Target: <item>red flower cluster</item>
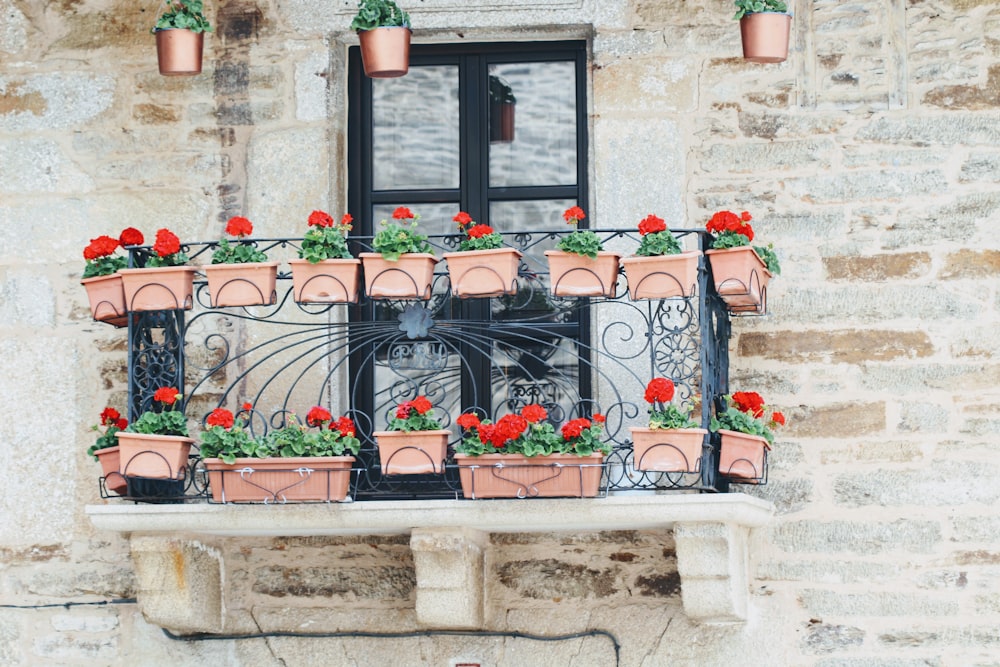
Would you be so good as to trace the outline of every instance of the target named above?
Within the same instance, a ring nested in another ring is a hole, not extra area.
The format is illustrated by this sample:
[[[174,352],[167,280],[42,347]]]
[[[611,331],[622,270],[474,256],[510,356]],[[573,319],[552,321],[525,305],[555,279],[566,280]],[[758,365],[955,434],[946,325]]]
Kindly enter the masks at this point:
[[[456,423],[462,428],[467,430],[481,426],[481,421],[475,413],[464,413],[457,418]]]
[[[161,403],[167,406],[173,405],[181,393],[174,387],[160,387],[153,393],[153,400]]]
[[[488,225],[483,224],[479,224],[469,228],[466,232],[469,238],[479,238],[487,236],[494,233],[494,229]]]
[[[159,257],[166,257],[180,251],[181,247],[179,238],[175,234],[164,228],[157,231],[156,236],[156,240],[153,246],[153,249]]]
[[[638,230],[641,236],[651,233],[666,231],[667,228],[664,220],[653,214],[650,214],[639,223]]]
[[[478,433],[481,443],[490,443],[495,448],[499,449],[504,447],[508,441],[516,440],[528,429],[528,422],[523,416],[515,414],[508,414],[500,418],[496,424],[479,424]]]
[[[392,216],[395,219],[400,220],[411,219],[416,218],[414,214],[409,208],[405,207],[398,207],[393,211]]]
[[[338,419],[333,421],[329,425],[329,430],[339,432],[340,436],[345,437],[355,437],[356,433],[356,428],[354,422],[349,417],[343,416]]]
[[[755,417],[761,417],[764,413],[764,400],[757,392],[736,392],[732,394],[732,399],[735,406],[740,412],[748,413]]]
[[[227,223],[225,230],[226,233],[232,236],[242,237],[251,235],[253,231],[253,226],[251,221],[245,217],[237,216],[233,216]]]
[[[472,218],[466,211],[461,211],[453,217],[453,221],[457,223],[460,230],[464,229],[465,226],[469,224],[474,222]]]
[[[306,418],[307,425],[313,427],[320,426],[324,423],[332,421],[332,415],[328,410],[320,406],[314,406],[308,411]]]
[[[578,222],[586,217],[585,212],[578,206],[572,206],[563,213],[564,220],[570,225],[576,225]]]
[[[743,211],[739,216],[730,211],[720,211],[714,214],[706,226],[707,231],[714,233],[719,233],[730,232],[747,236],[748,242],[753,241],[754,235],[752,227],[748,224],[752,217],[747,211]]]
[[[234,416],[229,410],[222,408],[217,408],[211,412],[206,419],[206,424],[211,427],[218,426],[228,430],[234,425]]]
[[[561,432],[564,440],[570,440],[580,436],[584,430],[590,428],[592,424],[591,420],[581,417],[569,421],[562,425]],[[595,415],[596,419],[599,415]]]
[[[412,409],[419,414],[424,415],[432,409],[432,403],[424,396],[418,396],[411,401],[404,401],[397,406],[396,417],[400,419],[407,419],[410,415]]]
[[[644,397],[647,402],[651,404],[658,402],[663,404],[668,403],[673,399],[675,392],[675,386],[671,379],[663,378],[654,378],[649,382],[645,391]]]
[[[132,227],[128,227],[122,231],[119,238],[119,242],[122,247],[143,245],[144,241],[144,236],[140,231]]]
[[[772,413],[772,421],[777,424],[784,426],[786,424],[786,420],[783,414],[776,411]]]
[[[521,414],[530,424],[538,423],[548,418],[547,412],[541,405],[535,404],[529,404],[522,409]]]
[[[123,419],[118,411],[111,407],[106,407],[101,414],[101,425],[106,426],[113,426],[121,430],[125,429],[128,424],[127,420]]]
[[[106,235],[103,235],[91,240],[90,244],[83,250],[83,255],[86,260],[92,260],[113,254],[120,244],[120,241]]]
[[[327,227],[331,227],[335,224],[333,218],[326,212],[318,210],[314,210],[309,216],[308,221],[308,226]]]

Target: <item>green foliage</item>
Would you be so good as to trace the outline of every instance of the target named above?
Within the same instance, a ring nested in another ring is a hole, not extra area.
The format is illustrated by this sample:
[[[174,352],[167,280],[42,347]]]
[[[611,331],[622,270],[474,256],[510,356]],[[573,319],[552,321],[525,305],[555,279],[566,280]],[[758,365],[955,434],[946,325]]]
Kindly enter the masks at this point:
[[[723,249],[747,246],[751,243],[746,235],[730,231],[719,232],[711,247],[714,249]]]
[[[433,254],[433,249],[427,241],[428,237],[416,231],[417,223],[415,218],[407,224],[389,223],[383,219],[381,223],[383,227],[373,238],[372,245],[376,252],[381,253],[386,260],[397,261],[402,253],[428,253]]]
[[[200,446],[200,453],[203,458],[220,458],[225,464],[233,464],[237,458],[263,458],[269,456],[269,451],[263,443],[253,437],[244,424],[242,420],[238,418],[231,429],[216,425],[202,432]]]
[[[723,429],[764,437],[769,443],[773,444],[774,438],[773,434],[763,419],[753,417],[750,413],[740,411],[734,407],[728,407],[726,411],[712,418],[710,426],[712,431]]]
[[[649,233],[642,236],[639,247],[635,253],[639,256],[655,256],[679,254],[681,250],[680,244],[674,236],[668,229],[664,231]]]
[[[96,438],[94,443],[87,450],[88,455],[92,456],[95,460],[99,460],[96,454],[97,451],[119,445],[115,434],[122,430],[110,423],[102,434]],[[100,433],[100,425],[94,425],[91,429]]]
[[[360,441],[354,436],[341,435],[339,431],[327,429],[325,423],[312,430],[298,423],[294,415],[291,415],[285,427],[273,430],[261,439],[257,458],[266,457],[297,457],[342,456],[347,452],[356,456],[360,448]]]
[[[442,427],[439,421],[434,418],[433,410],[429,410],[422,415],[415,410],[410,410],[409,415],[405,418],[395,416],[389,423],[388,430],[408,432],[415,431],[440,430]]]
[[[153,268],[177,266],[185,265],[189,261],[189,257],[183,252],[178,252],[161,257],[154,253],[147,258],[144,266],[147,268]]]
[[[111,275],[115,273],[120,269],[127,267],[128,260],[127,257],[110,255],[97,258],[86,262],[82,277],[83,279],[101,276]]]
[[[787,4],[781,0],[735,0],[734,3],[737,7],[737,11],[734,17],[735,21],[741,19],[744,15],[752,13],[772,12],[787,13]]]
[[[231,243],[226,239],[220,240],[218,249],[212,255],[212,264],[231,264],[265,262],[267,258],[266,254],[257,248],[253,241],[238,241]]]
[[[178,402],[160,412],[146,411],[125,429],[128,432],[143,434],[149,434],[183,436],[189,436],[187,418],[183,413],[176,410]]]
[[[502,448],[497,448],[488,442],[483,444],[476,429],[468,430],[460,443],[455,445],[455,453],[473,456],[496,453],[503,454],[520,454],[528,457],[548,455],[561,452],[566,444],[550,423],[546,421],[529,424],[527,430],[516,439],[508,440]],[[493,423],[489,420],[483,420],[482,424],[488,426]]]
[[[589,257],[596,260],[599,251],[603,251],[603,244],[597,234],[589,230],[576,230],[561,238],[556,247],[562,251]]]
[[[212,31],[210,23],[203,12],[203,0],[185,0],[181,2],[177,0],[167,0],[167,8],[159,18],[151,32],[168,29],[187,29],[197,33]]]
[[[683,410],[671,403],[667,403],[661,410],[651,406],[649,410],[649,428],[654,429],[675,429],[700,428],[700,423],[691,418],[691,408]]]
[[[314,226],[309,229],[304,236],[299,254],[299,258],[315,263],[329,259],[349,259],[353,257],[348,248],[346,237],[346,229],[340,226],[322,227]]]
[[[773,249],[773,244],[768,244],[768,246],[754,246],[754,249],[764,262],[768,270],[774,275],[780,275],[780,264],[776,254]]]
[[[466,238],[461,241],[459,246],[462,251],[502,249],[504,244],[502,235],[496,232],[476,238]]]
[[[350,29],[356,31],[370,30],[380,27],[411,27],[410,16],[404,11],[392,0],[360,0],[358,4],[358,11],[351,24]]]

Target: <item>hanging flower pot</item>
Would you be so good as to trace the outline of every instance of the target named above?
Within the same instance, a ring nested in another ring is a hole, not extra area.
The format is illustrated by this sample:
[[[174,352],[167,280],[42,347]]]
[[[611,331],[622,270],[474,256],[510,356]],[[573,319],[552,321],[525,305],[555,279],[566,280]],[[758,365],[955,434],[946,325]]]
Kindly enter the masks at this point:
[[[563,497],[595,497],[599,494],[604,455],[599,452],[589,456],[581,456],[573,454],[554,454],[529,457],[519,454],[486,454],[475,456],[456,454],[455,461],[458,466],[463,495],[467,499],[502,498]]]
[[[128,321],[124,291],[121,274],[115,273],[114,274],[83,279],[81,283],[86,289],[92,315],[94,320],[105,322],[117,327],[125,327]]]
[[[327,259],[315,263],[302,259],[293,259],[289,261],[292,273],[294,301],[301,303],[356,303],[358,299],[360,279],[361,259]]]
[[[434,268],[439,260],[431,253],[404,253],[396,261],[390,261],[378,253],[361,253],[360,257],[364,271],[366,294],[373,299],[416,299],[427,300],[431,296]]]
[[[721,439],[719,461],[719,471],[721,475],[738,481],[742,483],[761,483],[766,477],[766,463],[767,453],[771,448],[768,442],[764,437],[723,429],[718,429]]]
[[[155,31],[159,74],[166,76],[192,76],[200,74],[202,70],[203,47],[204,43],[204,33],[183,29],[164,29]]]
[[[744,59],[752,62],[763,63],[779,63],[787,60],[790,33],[791,15],[786,13],[767,12],[745,14],[740,20],[740,26]]]
[[[187,266],[166,266],[168,267],[120,269],[125,295],[126,307],[129,312],[144,311],[191,309],[193,305],[193,282],[196,268]]]
[[[203,266],[202,269],[206,276],[212,307],[269,305],[277,302],[276,281],[278,262],[260,262],[258,263],[228,264],[216,264]]]
[[[512,247],[486,250],[473,250],[444,254],[450,278],[452,293],[459,297],[492,297],[516,294],[518,270],[522,253]]]
[[[767,294],[766,289],[772,275],[756,251],[750,245],[741,247],[704,251],[711,266],[715,289],[726,304],[730,311],[758,313],[762,314],[766,312]]]
[[[654,429],[632,427],[631,431],[633,443],[633,467],[637,470],[643,471],[696,473],[701,471],[702,449],[707,430],[699,428],[673,429]]]
[[[362,58],[365,74],[371,78],[394,78],[406,75],[409,67],[409,50],[412,31],[407,27],[381,27],[368,30],[358,31]]]
[[[205,458],[204,463],[208,473],[213,502],[242,502],[275,503],[312,501],[332,502],[345,500],[348,492],[352,467],[355,458],[351,456],[318,456],[310,457],[237,458],[230,465],[217,458]]]
[[[120,471],[120,450],[119,446],[114,446],[95,451],[94,454],[97,458],[102,468],[105,489],[119,495],[124,495],[127,488],[127,481]]]
[[[698,271],[698,262],[701,252],[694,250],[671,255],[639,256],[626,257],[621,260],[627,278],[629,294],[632,300],[669,298],[693,296],[697,285]]]
[[[601,250],[595,258],[564,251],[549,250],[544,253],[548,261],[551,292],[556,296],[571,297],[608,297],[613,298],[616,294],[616,287],[619,270],[619,254]]]

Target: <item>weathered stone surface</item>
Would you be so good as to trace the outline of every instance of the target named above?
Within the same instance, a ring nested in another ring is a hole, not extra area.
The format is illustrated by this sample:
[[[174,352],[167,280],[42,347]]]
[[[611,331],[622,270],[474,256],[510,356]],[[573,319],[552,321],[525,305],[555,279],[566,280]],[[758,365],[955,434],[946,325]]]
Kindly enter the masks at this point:
[[[5,664],[12,665],[17,664],[22,657],[22,653],[19,646],[20,632],[18,625],[12,618],[0,618],[0,660]]]
[[[998,533],[1000,535],[1000,517],[978,515],[974,517],[958,517],[951,520],[952,531],[952,538],[957,541],[968,542],[992,542]]]
[[[615,594],[619,568],[591,568],[584,565],[571,563],[549,558],[507,562],[497,565],[496,575],[500,584],[515,591],[521,596],[534,599],[593,598],[606,598]]]
[[[161,125],[174,124],[181,118],[182,110],[178,105],[154,104],[138,104],[133,107],[132,114],[134,120],[145,125]]]
[[[917,172],[889,171],[853,171],[834,174],[788,179],[785,184],[789,194],[809,203],[824,204],[873,199],[898,199],[920,195],[926,192],[946,189],[947,183],[942,172],[935,170]]]
[[[54,660],[77,660],[82,658],[104,662],[112,662],[118,655],[118,640],[113,637],[93,638],[89,637],[79,638],[66,634],[50,634],[37,637],[34,641],[32,647],[34,656]]]
[[[653,116],[660,119],[664,111],[692,111],[696,106],[697,71],[694,63],[682,58],[629,58],[615,60],[607,63],[594,73],[594,92],[608,100],[607,115],[638,116]]]
[[[968,159],[963,162],[959,176],[959,180],[963,182],[995,182],[1000,181],[1000,154],[992,152],[976,152],[969,155]]]
[[[295,77],[295,92],[296,114],[297,120],[308,122],[322,120],[328,116],[327,103],[327,92],[330,75],[329,53],[325,51],[308,54],[304,60],[296,62]]]
[[[325,129],[317,128],[256,134],[249,147],[247,183],[247,210],[255,224],[259,221],[274,236],[293,236],[300,233],[303,223],[313,209],[327,210],[329,149]],[[296,178],[296,188],[284,187],[287,165],[293,163],[309,164],[313,167]]]
[[[92,179],[72,162],[57,143],[43,139],[22,139],[17,141],[0,141],[0,191],[11,193],[44,192],[87,192],[93,189]]]
[[[884,403],[842,403],[829,405],[791,408],[782,411],[789,420],[785,432],[794,437],[839,437],[863,435],[881,431],[885,428],[886,408]]]
[[[758,579],[775,581],[820,582],[827,584],[842,584],[867,583],[876,580],[893,579],[900,576],[901,568],[898,564],[884,563],[873,563],[867,560],[847,561],[842,559],[830,560],[808,560],[798,561],[784,559],[780,561],[768,560],[756,564],[756,575]]]
[[[62,614],[53,617],[51,622],[53,629],[62,632],[93,633],[102,633],[114,630],[119,625],[117,616],[108,614],[103,616]]]
[[[977,279],[993,277],[1000,274],[1000,251],[994,250],[979,251],[967,250],[948,254],[945,260],[945,265],[938,274],[941,279]]]
[[[78,72],[55,72],[20,78],[11,78],[0,75],[0,131],[18,132],[28,130],[62,130],[85,126],[111,106],[114,89],[114,79],[110,75],[104,76],[82,74]]]
[[[908,402],[900,405],[900,420],[896,428],[901,432],[923,433],[946,432],[949,424],[949,411],[944,405],[921,402],[912,403]]]
[[[990,504],[1000,501],[1000,472],[994,464],[961,461],[951,462],[935,461],[933,467],[926,470],[892,471],[840,475],[835,478],[833,484],[835,502],[848,506],[892,505],[949,506],[965,503],[983,503]]]
[[[748,494],[774,503],[777,514],[789,514],[806,508],[814,499],[814,485],[810,479],[800,478],[787,479],[783,476],[776,481],[777,475],[769,474],[768,484],[761,486],[746,485],[744,492]],[[778,441],[769,460],[769,470],[774,471],[782,467],[785,446]]]
[[[255,569],[254,574],[253,592],[272,597],[337,597],[349,599],[409,599],[415,586],[415,575],[413,569],[398,567],[359,567],[355,565],[351,568],[313,567],[290,567],[272,566]]]
[[[878,641],[886,645],[903,648],[935,646],[968,647],[976,647],[987,650],[992,646],[1000,645],[1000,639],[994,629],[988,626],[968,626],[960,629],[945,627],[935,627],[917,630],[909,629],[900,629],[894,632],[883,632],[878,635]]]
[[[934,353],[933,343],[926,333],[918,331],[843,330],[839,331],[808,331],[748,332],[739,336],[738,353],[741,357],[761,357],[788,362],[862,363],[866,361],[886,361],[902,358],[916,358],[929,356]]]
[[[703,149],[700,167],[707,172],[737,172],[756,173],[762,171],[808,169],[824,169],[829,167],[829,158],[834,144],[827,140],[804,140],[802,141],[762,142],[739,144],[712,144]]]
[[[941,540],[941,526],[935,521],[900,520],[892,522],[819,521],[805,520],[801,521],[789,521],[770,530],[775,544],[787,551],[796,553],[803,552],[872,554],[897,551],[915,553],[930,553]]]
[[[937,658],[909,658],[887,657],[869,657],[855,658],[838,657],[822,659],[814,663],[815,667],[942,667],[943,663]]]
[[[815,615],[858,616],[871,616],[886,617],[919,615],[929,617],[951,616],[958,612],[958,604],[953,601],[941,599],[938,595],[888,592],[852,593],[839,593],[834,591],[818,589],[805,589],[800,596],[802,603],[808,612]]]
[[[782,114],[767,112],[762,113],[747,112],[739,114],[738,120],[740,129],[745,136],[753,138],[772,139],[790,137],[803,137],[833,134],[837,132],[844,126],[846,121],[842,116],[815,114],[806,115]]]
[[[915,303],[919,303],[922,317],[927,319],[950,318],[974,320],[983,312],[983,305],[971,296],[946,290],[941,285],[898,286],[891,284],[826,286],[812,288],[787,288],[781,300],[769,300],[768,310],[776,313],[787,308],[794,308],[795,312],[807,313],[814,322],[834,320],[842,327],[845,320],[873,323],[880,328],[884,327],[883,321],[912,317]]]
[[[0,16],[4,17],[0,24],[0,50],[9,54],[18,54],[26,47],[27,43],[28,22],[25,16],[13,0],[0,0]]]
[[[830,280],[871,281],[883,281],[893,279],[907,279],[916,278],[927,274],[931,266],[930,256],[927,252],[911,253],[889,254],[863,257],[824,257],[823,263]]]
[[[927,388],[951,390],[966,390],[983,389],[994,386],[1000,379],[1000,367],[989,365],[956,364],[950,365],[925,365],[908,368],[898,368],[880,364],[872,364],[862,379],[865,388],[891,392],[901,395],[917,391],[923,391]]]
[[[868,440],[853,441],[850,445],[823,450],[820,454],[820,459],[823,464],[872,462],[882,462],[903,463],[921,460],[925,458],[925,453],[920,443],[909,440],[900,441]]]
[[[863,643],[866,634],[864,630],[858,627],[841,625],[833,625],[822,623],[810,623],[807,628],[807,634],[803,641],[806,651],[813,653],[829,653],[846,649],[853,646],[859,646]]]
[[[986,83],[982,85],[952,85],[935,88],[927,92],[923,98],[925,103],[932,105],[950,109],[958,108],[972,110],[992,109],[1000,106],[1000,66],[989,67]]]
[[[34,272],[25,270],[11,270],[5,272],[3,285],[0,289],[0,318],[11,325],[20,326],[46,327],[54,325],[56,312],[56,296],[51,283]]]

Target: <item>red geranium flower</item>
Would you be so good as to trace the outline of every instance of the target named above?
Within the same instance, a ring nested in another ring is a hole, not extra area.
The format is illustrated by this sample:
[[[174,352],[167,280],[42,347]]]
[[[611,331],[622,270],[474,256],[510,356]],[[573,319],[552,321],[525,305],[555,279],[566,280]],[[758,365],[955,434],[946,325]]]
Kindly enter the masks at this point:
[[[252,403],[248,402],[245,402],[242,406],[242,410],[247,412],[252,411],[253,407]]]
[[[562,426],[561,432],[564,440],[569,440],[578,437],[582,434],[583,430],[589,428],[591,424],[590,420],[585,418],[578,418],[569,421]]]
[[[354,437],[356,434],[356,428],[354,422],[349,417],[343,416],[329,424],[329,430],[334,430],[339,432],[341,436],[348,437]]]
[[[115,422],[115,426],[120,430],[124,430],[128,425],[128,421],[125,419],[119,419]]]
[[[84,249],[83,255],[86,260],[91,260],[106,256],[113,254],[120,244],[118,240],[106,235],[103,235],[91,240],[90,244]]]
[[[159,229],[156,234],[156,240],[153,246],[153,249],[159,257],[165,257],[179,252],[181,248],[179,238],[173,233],[167,229]]]
[[[462,429],[471,429],[480,426],[481,422],[479,417],[474,413],[464,413],[457,418],[456,422]]]
[[[308,226],[331,227],[334,225],[334,219],[327,213],[320,210],[313,210],[309,216],[308,221]]]
[[[772,421],[777,424],[784,425],[786,424],[786,420],[783,413],[777,411],[772,413]]]
[[[666,231],[667,228],[664,220],[652,214],[650,214],[639,223],[638,232],[642,235],[659,232]]]
[[[492,424],[480,424],[477,429],[479,438],[481,443],[486,444],[492,440],[496,427]]]
[[[235,216],[230,218],[226,225],[225,232],[230,235],[240,237],[252,235],[253,227],[252,222],[247,218],[239,216]]]
[[[593,422],[598,423],[605,423],[606,421],[606,417],[602,414],[598,413],[594,413],[592,417]]]
[[[585,212],[578,206],[573,206],[566,210],[563,215],[564,219],[568,223],[566,224],[574,225],[586,217]]]
[[[751,414],[755,417],[759,417],[763,415],[764,411],[764,400],[757,392],[735,392],[732,396],[732,400],[739,411]]]
[[[144,244],[144,236],[140,231],[132,227],[128,227],[122,231],[119,237],[119,242],[121,246],[136,246]]]
[[[313,406],[307,414],[306,419],[307,425],[315,427],[316,426],[320,426],[324,423],[330,421],[332,417],[331,413],[326,409],[320,406]]]
[[[528,422],[523,416],[515,414],[508,414],[498,420],[497,425],[497,431],[500,432],[505,440],[513,440],[521,436],[528,427]]]
[[[162,403],[167,406],[172,405],[175,403],[180,394],[178,390],[174,387],[168,387],[170,386],[158,388],[153,395],[153,400]]]
[[[669,403],[675,395],[675,386],[671,379],[663,378],[654,378],[648,383],[644,397],[647,402],[651,404],[656,402],[663,403]]]
[[[469,238],[479,238],[487,236],[494,233],[494,229],[488,225],[482,224],[477,224],[466,231]]]
[[[234,416],[229,410],[222,408],[218,408],[213,410],[206,419],[206,424],[209,426],[220,426],[226,429],[230,429],[234,423]]]
[[[412,402],[408,401],[404,401],[398,405],[396,413],[396,417],[400,419],[406,419],[409,417],[412,406]]]
[[[114,425],[121,417],[120,413],[115,409],[111,407],[106,407],[101,414],[101,425]]]
[[[525,405],[520,414],[530,423],[538,423],[548,418],[547,412],[541,405],[535,404]]]
[[[417,396],[412,402],[412,407],[421,415],[425,414],[433,408],[432,403],[424,396]]]
[[[353,223],[353,217],[349,213],[345,213],[342,217],[339,225],[347,231],[353,230],[352,221]]]
[[[398,207],[393,211],[392,216],[395,219],[413,219],[415,216],[409,208],[405,207]]]
[[[464,226],[469,224],[473,222],[472,218],[466,211],[461,211],[453,217],[453,221],[457,223],[460,229],[464,228]]]

